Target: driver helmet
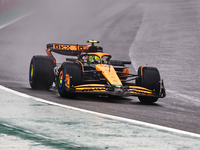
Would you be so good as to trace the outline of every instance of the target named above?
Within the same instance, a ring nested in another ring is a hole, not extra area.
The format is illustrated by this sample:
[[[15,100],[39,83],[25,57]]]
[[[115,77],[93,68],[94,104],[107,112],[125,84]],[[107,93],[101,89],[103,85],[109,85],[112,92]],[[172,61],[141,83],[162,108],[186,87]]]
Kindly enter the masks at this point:
[[[101,62],[100,58],[98,57],[100,56],[92,55],[88,57],[90,58],[88,60],[89,64],[93,63],[97,63],[100,64]]]

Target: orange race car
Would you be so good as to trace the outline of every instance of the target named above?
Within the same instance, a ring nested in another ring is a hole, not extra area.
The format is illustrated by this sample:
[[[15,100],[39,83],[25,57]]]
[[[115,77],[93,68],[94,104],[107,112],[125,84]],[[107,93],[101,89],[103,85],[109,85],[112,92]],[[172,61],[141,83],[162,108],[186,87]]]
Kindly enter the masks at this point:
[[[53,43],[47,45],[47,51],[48,56],[33,56],[31,60],[30,66],[29,77],[30,86],[34,89],[39,89],[43,88],[50,89],[54,82],[60,96],[64,97],[71,96],[77,93],[90,93],[102,95],[129,96],[137,96],[142,103],[151,103],[156,102],[158,98],[162,98],[166,96],[164,87],[163,80],[160,79],[160,75],[158,69],[154,67],[148,67],[144,65],[138,68],[138,74],[130,74],[128,68],[124,65],[131,64],[131,61],[111,60],[111,55],[103,52],[103,48],[99,46],[95,46],[94,43],[100,43],[97,41],[90,40],[92,41],[86,41],[92,45],[57,44]],[[64,55],[71,56],[76,56],[76,58],[66,58],[66,61],[61,64],[57,64],[52,52]]]

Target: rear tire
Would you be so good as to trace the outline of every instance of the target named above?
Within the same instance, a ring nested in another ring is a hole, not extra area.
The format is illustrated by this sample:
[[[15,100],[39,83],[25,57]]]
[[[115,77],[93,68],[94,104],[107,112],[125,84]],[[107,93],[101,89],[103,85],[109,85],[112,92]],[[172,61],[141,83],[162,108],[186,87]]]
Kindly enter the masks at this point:
[[[158,96],[160,92],[160,75],[158,69],[154,67],[143,67],[142,72],[141,74],[141,67],[139,67],[138,70],[138,74],[139,78],[136,81],[136,85],[139,86],[144,87],[148,89],[153,90]],[[140,102],[145,103],[153,103],[157,101],[159,99],[156,97],[141,96],[137,97],[139,98]]]
[[[64,62],[61,66],[60,70],[59,71],[58,78],[57,83],[58,81],[58,92],[61,97],[74,97],[75,95],[75,93],[71,93],[71,91],[70,93],[71,87],[82,84],[82,78],[83,74],[81,68],[81,66],[80,65],[76,63]],[[65,87],[65,79],[67,73],[70,77],[70,85],[69,89]]]
[[[49,89],[52,85],[54,81],[55,78],[53,68],[54,70],[55,65],[53,59],[51,57],[47,56],[33,56],[31,60],[29,72],[29,80],[30,86],[34,89]]]

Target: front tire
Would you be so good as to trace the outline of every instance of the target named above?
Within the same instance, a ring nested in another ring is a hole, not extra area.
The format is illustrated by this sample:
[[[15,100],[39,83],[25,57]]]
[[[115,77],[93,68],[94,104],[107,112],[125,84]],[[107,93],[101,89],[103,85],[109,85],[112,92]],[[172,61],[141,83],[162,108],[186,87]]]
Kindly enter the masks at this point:
[[[55,78],[53,68],[54,70],[55,65],[53,59],[51,57],[47,56],[33,56],[31,60],[29,72],[29,80],[30,86],[34,89],[49,89],[52,85],[54,81]]]
[[[157,94],[158,96],[160,92],[160,75],[158,69],[154,67],[139,67],[138,70],[138,74],[139,78],[136,81],[136,85],[139,86],[144,87],[151,90]],[[159,99],[156,97],[141,96],[137,97],[139,98],[140,102],[145,103],[153,103],[157,101]]]
[[[83,74],[81,68],[81,66],[80,65],[76,63],[64,62],[61,66],[60,70],[59,71],[57,83],[58,87],[58,92],[61,97],[71,97],[75,95],[74,93],[71,93],[71,87],[82,84],[82,78]],[[68,89],[65,85],[66,81],[66,79],[65,81],[66,75],[67,73],[70,77],[70,84]]]

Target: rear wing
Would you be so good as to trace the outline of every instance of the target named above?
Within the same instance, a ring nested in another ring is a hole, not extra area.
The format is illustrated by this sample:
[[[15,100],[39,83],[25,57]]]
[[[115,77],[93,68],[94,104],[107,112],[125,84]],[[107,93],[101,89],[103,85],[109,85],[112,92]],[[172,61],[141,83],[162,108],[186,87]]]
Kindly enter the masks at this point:
[[[88,46],[87,45],[69,44],[64,44],[50,43],[51,44],[47,44],[47,50],[50,50],[50,52],[53,52],[64,55],[76,56],[81,54],[83,51],[88,49]]]
[[[92,45],[86,45],[70,44],[62,44],[54,43],[50,43],[46,45],[47,49],[46,51],[48,55],[49,56],[53,58],[54,62],[55,64],[56,62],[56,61],[52,54],[52,52],[53,52],[63,55],[73,56],[77,56],[84,52],[103,52],[103,48],[99,46],[94,46],[94,43],[100,43],[97,41],[87,41],[88,43],[92,43]]]

